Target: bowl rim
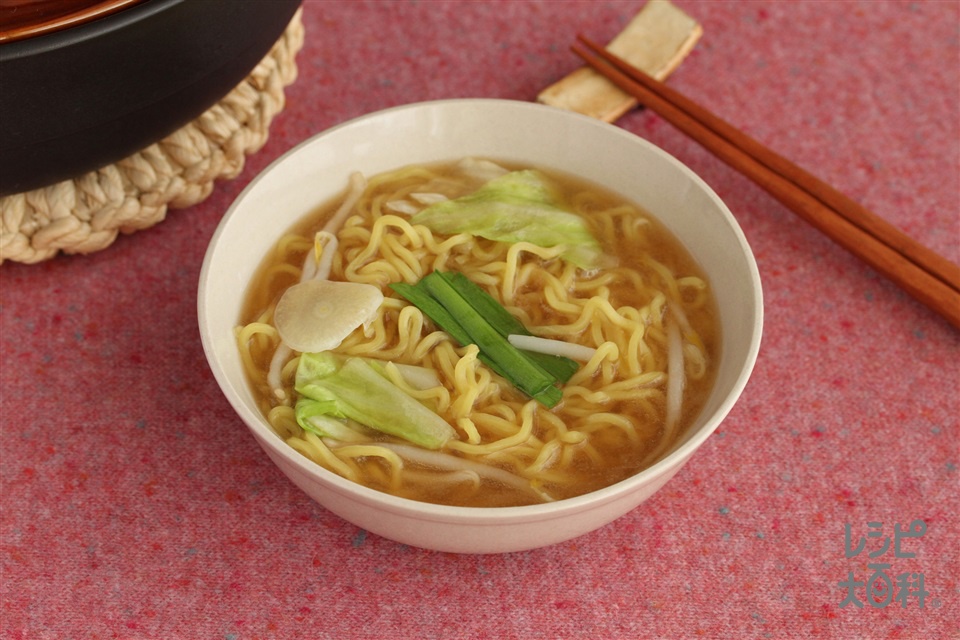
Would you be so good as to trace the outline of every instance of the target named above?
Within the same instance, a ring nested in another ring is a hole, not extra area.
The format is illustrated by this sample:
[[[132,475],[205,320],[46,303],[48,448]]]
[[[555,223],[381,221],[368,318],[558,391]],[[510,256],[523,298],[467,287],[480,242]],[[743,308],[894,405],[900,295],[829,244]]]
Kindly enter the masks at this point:
[[[547,520],[605,505],[631,493],[633,487],[679,469],[717,428],[741,396],[755,367],[761,343],[764,312],[762,286],[754,254],[741,227],[725,203],[705,181],[689,167],[655,144],[623,128],[578,113],[539,103],[499,98],[451,98],[413,102],[381,109],[350,118],[308,137],[282,153],[255,176],[234,199],[211,236],[200,271],[198,291],[198,317],[203,349],[219,386],[234,410],[252,432],[262,447],[270,446],[270,453],[282,456],[305,476],[327,483],[325,488],[396,514],[416,515],[419,520],[468,523],[477,525]],[[396,113],[438,107],[456,108],[462,106],[482,106],[489,109],[514,109],[558,112],[571,119],[609,135],[624,137],[656,154],[682,172],[706,194],[726,220],[750,271],[754,321],[742,366],[728,393],[704,423],[681,444],[652,465],[618,482],[582,495],[542,504],[499,507],[470,507],[436,504],[396,496],[372,489],[339,476],[297,452],[270,429],[259,412],[254,412],[227,391],[231,386],[224,373],[217,368],[212,337],[204,330],[207,325],[207,310],[204,303],[220,239],[248,195],[279,166],[309,146],[315,145],[343,130],[373,119],[384,118]]]

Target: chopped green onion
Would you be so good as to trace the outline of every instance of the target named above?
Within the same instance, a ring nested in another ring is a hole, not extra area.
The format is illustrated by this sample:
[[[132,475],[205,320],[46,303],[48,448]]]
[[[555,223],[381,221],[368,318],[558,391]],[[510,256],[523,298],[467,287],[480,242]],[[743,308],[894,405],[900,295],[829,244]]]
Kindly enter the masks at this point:
[[[462,345],[473,344],[471,337],[456,319],[422,287],[401,283],[393,283],[389,286],[417,307],[433,321],[441,329],[449,334],[454,340]],[[507,373],[500,368],[497,363],[481,352],[477,357],[502,377],[509,379]]]
[[[462,345],[471,344],[470,336],[457,320],[453,317],[443,305],[435,299],[431,295],[425,288],[418,285],[412,285],[405,283],[391,283],[390,287],[422,311],[442,329]]]
[[[478,285],[459,272],[442,272],[441,277],[445,278],[476,311],[483,317],[506,339],[510,335],[532,335],[527,328],[494,298]],[[563,383],[567,382],[579,368],[580,364],[569,358],[521,349],[525,354]]]
[[[563,395],[555,383],[567,381],[579,366],[575,361],[564,358],[522,351],[510,344],[506,337],[512,333],[530,334],[522,324],[488,294],[460,273],[432,272],[415,285],[394,282],[390,287],[421,310],[461,345],[476,344],[480,350],[479,359],[520,390],[548,407],[554,407]]]

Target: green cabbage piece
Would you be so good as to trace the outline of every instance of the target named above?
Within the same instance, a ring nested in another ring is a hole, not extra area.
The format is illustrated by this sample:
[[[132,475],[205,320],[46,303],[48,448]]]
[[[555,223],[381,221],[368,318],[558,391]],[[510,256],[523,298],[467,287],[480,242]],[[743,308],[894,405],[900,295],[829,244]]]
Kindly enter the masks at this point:
[[[545,247],[566,246],[563,258],[582,268],[591,269],[599,266],[602,250],[582,217],[557,206],[557,198],[546,176],[534,169],[511,172],[489,181],[477,190],[463,197],[430,205],[411,218],[411,223],[425,226],[437,233],[448,234],[467,233],[496,241],[509,242],[526,242]]]
[[[328,352],[301,354],[295,381],[295,389],[299,395],[296,410],[298,423],[305,429],[316,431],[319,425],[313,418],[320,415],[349,419],[378,431],[401,438],[428,449],[439,449],[446,441],[455,436],[455,430],[437,414],[407,394],[388,379],[373,365],[362,358],[354,357],[342,358]]]
[[[300,397],[296,404],[295,411],[296,421],[306,430],[311,431],[322,437],[328,437],[348,443],[362,441],[368,439],[361,432],[353,428],[346,418],[335,417],[329,412],[337,410],[333,403],[313,400],[305,397]]]

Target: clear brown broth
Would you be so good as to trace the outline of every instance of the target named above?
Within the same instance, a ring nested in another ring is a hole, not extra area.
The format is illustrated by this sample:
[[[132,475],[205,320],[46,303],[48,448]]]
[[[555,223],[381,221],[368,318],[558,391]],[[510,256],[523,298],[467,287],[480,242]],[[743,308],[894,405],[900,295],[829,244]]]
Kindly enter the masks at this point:
[[[640,471],[640,462],[663,443],[663,425],[649,419],[651,401],[626,399],[598,406],[597,411],[628,416],[639,423],[643,436],[637,442],[616,428],[593,432],[588,439],[603,461],[599,465],[588,455],[574,455],[565,472],[570,478],[562,485],[546,485],[554,499],[570,498],[614,484]],[[400,489],[393,485],[380,459],[357,460],[363,474],[362,483],[376,489],[420,501],[461,506],[517,506],[531,503],[529,496],[493,483],[483,483],[480,490],[464,486],[445,487],[430,481],[404,483]],[[641,212],[649,222],[643,227],[642,242],[631,245],[593,225],[604,249],[621,265],[638,265],[644,279],[656,278],[643,264],[649,256],[674,273],[706,278],[695,260],[663,224],[647,213]],[[681,439],[702,408],[713,385],[715,364],[719,358],[720,334],[715,306],[711,296],[698,312],[686,314],[707,355],[708,370],[699,380],[688,380],[685,390],[682,417],[675,439]],[[295,275],[269,275],[278,258],[268,256],[261,265],[247,295],[242,322],[247,323],[263,315],[296,280]],[[582,214],[590,221],[592,213],[628,203],[616,194],[575,177],[540,168],[557,183],[563,201],[577,200]],[[272,349],[250,350],[260,374],[251,375],[251,383],[265,416],[278,402],[263,381],[272,353]],[[515,304],[539,325],[548,324],[555,313],[544,303],[542,291],[529,288],[517,290]],[[641,307],[650,301],[623,279],[608,286],[612,307]],[[311,237],[322,226],[339,204],[339,198],[318,208],[294,226],[291,232]],[[440,173],[453,171],[455,164],[430,166]],[[306,252],[287,257],[292,265],[301,264]],[[534,430],[534,436],[544,437],[546,429],[540,420]],[[563,418],[562,404],[552,410]],[[410,464],[412,471],[431,472]],[[663,407],[661,402],[654,408],[662,414]],[[374,439],[391,439],[374,433]],[[508,394],[521,395],[513,389]]]

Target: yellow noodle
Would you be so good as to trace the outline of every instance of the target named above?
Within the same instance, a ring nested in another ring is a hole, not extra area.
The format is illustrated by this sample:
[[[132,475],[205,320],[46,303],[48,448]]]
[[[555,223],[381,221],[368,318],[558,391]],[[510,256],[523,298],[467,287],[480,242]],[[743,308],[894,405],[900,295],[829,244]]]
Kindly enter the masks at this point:
[[[296,421],[294,408],[284,405],[278,405],[270,410],[268,414],[268,420],[276,432],[283,438],[288,438],[299,435],[301,429]]]
[[[236,338],[241,350],[241,357],[244,363],[245,368],[250,372],[256,371],[257,367],[250,352],[250,343],[256,336],[261,335],[267,336],[275,343],[279,338],[277,330],[271,325],[258,322],[254,322],[240,327]]]
[[[384,368],[384,372],[387,378],[394,384],[400,388],[408,395],[435,409],[439,413],[445,413],[449,407],[450,401],[450,394],[448,390],[442,386],[437,386],[421,389],[411,386],[406,380],[396,365],[392,362],[386,362]]]
[[[588,433],[609,426],[614,426],[620,429],[633,439],[637,439],[638,435],[635,426],[630,418],[624,415],[604,412],[594,413],[584,418],[581,423],[577,425],[577,430],[583,433]]]
[[[396,453],[389,449],[374,445],[346,445],[337,448],[335,452],[338,457],[343,458],[358,458],[362,457],[366,458],[373,457],[382,458],[389,466],[391,470],[391,484],[394,488],[398,488],[401,483],[401,472],[403,468],[403,461]]]
[[[449,448],[476,455],[481,455],[496,451],[500,451],[525,442],[531,437],[533,425],[533,419],[535,407],[535,401],[530,401],[524,406],[520,428],[515,434],[481,445],[453,441],[448,444]],[[474,419],[475,424],[482,424],[487,421],[500,421],[500,419],[493,416],[485,416],[481,414],[477,414]]]
[[[295,376],[296,370],[299,364],[299,356],[295,356],[285,364],[281,371],[281,380],[285,382],[288,386],[292,386]]]
[[[568,431],[560,436],[559,439],[562,443],[571,445],[580,444],[586,440],[586,435],[578,431]]]
[[[366,191],[337,234],[338,245],[331,264],[330,278],[370,283],[381,288],[386,297],[381,312],[365,332],[361,327],[349,335],[337,352],[383,360],[385,375],[405,392],[429,406],[455,427],[460,437],[447,445],[447,453],[476,461],[488,461],[534,480],[534,489],[567,497],[592,486],[589,468],[626,465],[619,457],[631,441],[652,443],[636,449],[647,464],[673,446],[673,439],[660,442],[665,399],[666,336],[663,322],[669,303],[683,327],[684,363],[689,384],[705,384],[711,376],[710,346],[714,330],[692,315],[710,307],[712,299],[708,284],[699,275],[679,270],[661,257],[656,227],[641,211],[588,189],[569,192],[567,202],[583,215],[610,255],[625,256],[619,266],[587,273],[559,258],[565,247],[542,248],[528,243],[499,243],[461,233],[450,237],[435,233],[391,211],[387,203],[432,190],[454,197],[463,192],[442,168],[410,167],[369,178]],[[491,294],[535,334],[597,348],[563,388],[563,401],[551,411],[520,395],[478,360],[476,347],[457,345],[419,311],[386,288],[393,281],[414,282],[435,269],[460,271]],[[404,470],[400,458],[374,441],[329,449],[317,435],[303,430],[296,423],[292,407],[264,395],[264,410],[274,430],[303,454],[343,476],[403,495],[419,496],[433,481],[465,487],[457,495],[481,494],[482,481],[466,472],[440,473]],[[244,366],[258,388],[265,385],[264,363],[269,361],[279,340],[271,323],[276,289],[298,280],[303,258],[314,247],[313,230],[285,235],[276,246],[274,262],[263,270],[263,297],[253,304],[257,309],[236,334]],[[429,389],[415,389],[407,383],[393,362],[435,369],[443,385]],[[281,381],[291,399],[298,353],[283,365]]]
[[[558,465],[561,468],[570,468],[573,464],[579,449],[583,449],[583,447],[575,446],[568,446],[570,445],[562,447],[560,458]],[[586,437],[582,441],[585,445]]]
[[[340,475],[350,480],[357,481],[359,477],[359,473],[356,468],[345,463],[334,455],[326,445],[314,434],[310,432],[304,432],[302,437],[292,437],[287,439],[287,443],[311,459],[331,469]]]
[[[469,418],[464,417],[456,419],[456,425],[466,436],[466,442],[472,444],[479,444],[481,441],[481,436],[474,422]]]
[[[544,289],[543,293],[545,301],[553,310],[563,313],[571,313],[576,314],[580,312],[581,308],[578,304],[565,300],[565,291],[556,286],[552,283]]]
[[[466,417],[472,412],[474,406],[490,381],[490,374],[486,368],[481,368],[478,358],[479,350],[476,345],[468,345],[465,353],[456,364],[453,377],[454,387],[457,397],[451,408],[451,413],[455,419]]]
[[[500,289],[503,301],[507,304],[511,303],[516,290],[516,282],[521,254],[531,254],[545,260],[553,259],[562,254],[564,248],[560,246],[551,248],[540,247],[527,242],[518,242],[510,245],[507,254],[502,282]]]
[[[559,440],[551,440],[542,447],[533,463],[527,467],[526,472],[527,475],[533,474],[542,471],[549,466],[552,461],[559,455],[562,444]]]

